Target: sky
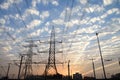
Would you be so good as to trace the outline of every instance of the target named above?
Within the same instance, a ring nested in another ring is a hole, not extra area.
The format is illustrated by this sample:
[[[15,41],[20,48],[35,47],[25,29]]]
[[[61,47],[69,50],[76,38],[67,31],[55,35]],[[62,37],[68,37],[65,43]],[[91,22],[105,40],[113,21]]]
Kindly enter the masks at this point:
[[[8,63],[13,63],[12,67],[15,67],[16,71],[12,71],[15,70],[11,68],[10,73],[11,71],[11,75],[17,73],[18,67],[15,65],[13,60],[20,60],[20,54],[23,54],[28,53],[29,49],[26,45],[29,45],[29,40],[30,40],[34,41],[32,42],[37,45],[37,47],[33,47],[33,52],[37,54],[33,56],[33,61],[38,61],[47,62],[49,54],[49,44],[45,44],[50,41],[50,37],[52,28],[53,26],[55,27],[56,45],[56,62],[64,62],[63,66],[59,64],[57,66],[58,72],[62,74],[67,75],[67,64],[68,60],[70,60],[71,70],[71,74],[78,72],[84,75],[86,75],[93,76],[91,58],[94,58],[95,68],[97,77],[103,77],[102,67],[100,58],[99,51],[96,34],[97,32],[100,42],[100,44],[106,71],[107,77],[110,77],[110,75],[117,73],[120,71],[120,67],[118,63],[118,58],[120,58],[120,25],[120,0],[0,0],[0,66],[2,66],[7,70]],[[37,65],[33,65],[33,73],[36,74],[42,74],[44,71],[45,66],[44,64],[41,64]],[[4,75],[5,74],[2,68],[0,69],[2,75]],[[112,59],[112,61],[105,61],[109,59]],[[46,51],[43,53],[38,53],[39,50],[39,52]],[[62,41],[62,43],[56,43],[60,41]],[[36,67],[40,69],[36,71]],[[40,43],[40,41],[42,42],[44,43]]]

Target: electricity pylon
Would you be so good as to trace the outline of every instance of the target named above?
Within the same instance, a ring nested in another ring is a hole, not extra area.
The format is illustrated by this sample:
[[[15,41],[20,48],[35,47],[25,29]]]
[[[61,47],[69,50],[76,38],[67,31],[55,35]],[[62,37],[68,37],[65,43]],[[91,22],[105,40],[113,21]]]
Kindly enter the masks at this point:
[[[49,53],[48,62],[46,66],[44,74],[45,76],[53,74],[58,74],[56,66],[56,62],[54,61],[56,61],[55,56],[56,51],[55,50],[55,32],[54,25],[52,28],[50,40],[50,44]]]
[[[30,44],[26,46],[23,47],[29,47],[28,53],[26,54],[24,55],[26,55],[26,59],[24,69],[23,67],[24,73],[24,78],[25,78],[32,75],[32,56],[34,55],[33,51],[33,47],[37,47],[37,45],[33,44],[33,41],[32,40],[28,42],[30,43]]]

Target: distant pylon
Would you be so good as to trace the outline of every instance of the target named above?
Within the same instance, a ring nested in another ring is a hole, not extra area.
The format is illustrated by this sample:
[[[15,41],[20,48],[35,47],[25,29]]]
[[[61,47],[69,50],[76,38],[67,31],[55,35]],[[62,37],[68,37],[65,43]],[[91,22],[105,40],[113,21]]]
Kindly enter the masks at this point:
[[[54,61],[56,61],[55,56],[56,51],[55,50],[55,32],[54,25],[52,28],[50,40],[50,44],[49,53],[48,62],[46,66],[44,74],[45,74],[45,76],[50,75],[54,74],[53,75],[58,73],[57,70],[56,66],[56,62]]]
[[[24,71],[24,78],[28,77],[26,76],[31,76],[32,74],[32,56],[34,55],[33,51],[33,47],[37,47],[37,45],[33,44],[33,43],[32,39],[30,42],[29,40],[30,44],[26,46],[23,47],[29,47],[28,53],[26,54],[24,55],[26,55],[26,59],[24,69],[23,67]]]

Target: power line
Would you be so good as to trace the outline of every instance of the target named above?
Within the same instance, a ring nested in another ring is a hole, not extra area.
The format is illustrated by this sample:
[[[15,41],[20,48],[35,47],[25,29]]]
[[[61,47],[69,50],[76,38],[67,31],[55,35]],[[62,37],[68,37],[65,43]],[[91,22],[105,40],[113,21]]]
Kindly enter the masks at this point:
[[[27,6],[28,8],[29,6],[28,0],[25,0],[25,2]],[[31,20],[34,20],[32,14],[31,16],[31,12],[30,14]]]
[[[74,34],[74,38],[75,38],[78,30],[79,30],[80,26],[77,26],[76,30]],[[85,15],[85,11],[83,9],[83,14],[81,18],[79,18],[80,20],[81,21]],[[70,50],[72,46],[72,41],[69,47],[69,48],[68,52]],[[85,8],[87,5],[86,3]],[[88,22],[88,21],[87,20],[87,22]],[[79,23],[80,25],[80,22]],[[67,30],[68,30],[68,29],[67,28]]]
[[[20,17],[23,24],[26,29],[27,29],[27,26],[24,20],[23,19],[22,14],[20,10],[16,4],[17,3],[13,3],[13,4],[17,11]],[[27,32],[29,35],[29,32],[25,31],[27,35]],[[30,36],[31,36],[31,35],[30,34]]]
[[[15,2],[14,5],[14,6],[17,10],[17,11],[19,14],[21,18],[23,24],[26,29],[27,27],[27,26],[25,22],[22,17],[22,13],[21,12],[17,6]]]
[[[67,22],[69,25],[69,21],[71,20],[72,9],[73,9],[74,0],[71,0],[70,9],[69,13],[68,15],[68,10],[66,10],[65,17],[66,22],[67,20],[66,24]],[[70,25],[66,26],[63,32],[65,35],[65,32],[67,32],[69,26]],[[67,4],[68,6],[68,3]],[[67,18],[69,19],[66,19]]]
[[[17,11],[21,18],[23,24],[26,29],[28,28],[24,20],[23,19],[22,14],[20,10],[16,4],[17,3],[14,3],[14,7],[18,10]],[[28,6],[28,2],[25,0],[26,2],[27,8]],[[33,18],[31,14],[30,14],[32,21],[33,19]],[[30,34],[29,32],[25,31],[26,33]],[[30,36],[30,38],[32,38],[31,34]]]
[[[72,13],[73,4],[74,0],[72,0],[71,9],[70,10],[69,18],[67,19],[68,12],[66,8],[65,17],[64,21],[67,21],[68,24],[68,21],[70,21],[71,18],[71,13]],[[67,26],[67,28],[65,27],[65,29],[63,29],[63,36],[65,34],[65,31],[67,30],[68,26]],[[68,0],[67,0],[66,7],[68,6]],[[64,40],[64,38],[62,37],[62,40]],[[67,20],[66,19],[67,19]],[[65,58],[66,58],[66,57]],[[65,59],[66,60],[66,59]]]

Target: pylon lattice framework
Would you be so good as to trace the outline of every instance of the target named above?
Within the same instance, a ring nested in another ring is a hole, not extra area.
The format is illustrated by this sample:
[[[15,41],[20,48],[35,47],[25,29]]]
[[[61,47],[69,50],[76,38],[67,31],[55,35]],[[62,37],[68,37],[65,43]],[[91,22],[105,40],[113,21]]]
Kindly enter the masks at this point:
[[[37,47],[37,45],[35,45],[34,46],[33,41],[28,42],[31,44],[28,45],[23,47],[29,47],[28,53],[26,54],[26,58],[25,65],[22,72],[23,75],[24,74],[24,78],[28,77],[26,76],[31,76],[32,74],[32,61],[33,51],[33,47]],[[24,73],[23,73],[23,72],[24,72]]]
[[[44,72],[45,75],[58,74],[55,61],[55,52],[56,54],[55,49],[55,32],[54,25],[52,28],[50,40],[50,44],[49,53],[48,62],[45,69],[45,74]]]

